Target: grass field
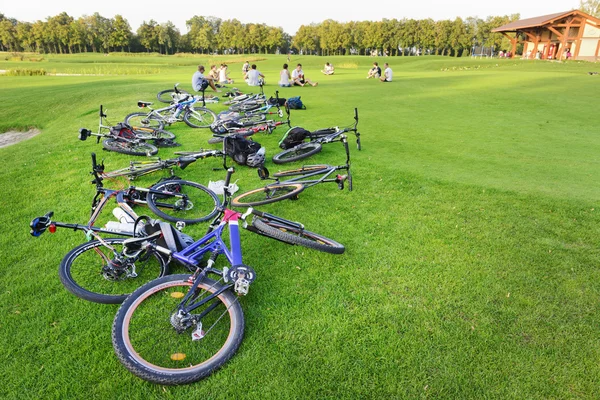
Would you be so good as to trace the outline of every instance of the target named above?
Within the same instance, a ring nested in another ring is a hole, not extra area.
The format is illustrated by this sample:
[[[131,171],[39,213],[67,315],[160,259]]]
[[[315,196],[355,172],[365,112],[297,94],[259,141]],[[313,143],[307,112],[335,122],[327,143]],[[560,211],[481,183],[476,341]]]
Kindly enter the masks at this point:
[[[354,106],[359,108],[362,151],[351,145],[354,192],[338,191],[334,184],[307,189],[299,199],[259,208],[304,223],[308,228],[345,244],[347,253],[337,257],[283,244],[242,231],[245,263],[254,267],[259,275],[243,302],[247,333],[238,354],[211,378],[185,387],[161,387],[136,378],[117,362],[109,337],[116,306],[89,303],[67,293],[56,276],[61,257],[84,240],[82,233],[64,230],[38,238],[29,236],[28,221],[52,209],[58,221],[85,223],[94,191],[89,175],[91,151],[99,153],[110,170],[126,166],[130,156],[103,152],[95,140],[77,141],[79,127],[97,128],[97,109],[102,103],[115,123],[136,109],[136,100],[153,100],[156,93],[178,82],[187,90],[196,65],[227,61],[233,78],[240,79],[244,56],[218,58],[111,55],[46,56],[40,61],[17,60],[0,56],[0,69],[43,69],[55,73],[104,75],[0,77],[0,132],[37,126],[43,133],[34,138],[0,150],[0,290],[0,348],[0,398],[235,398],[240,399],[475,398],[597,398],[600,385],[600,314],[600,205],[600,139],[598,132],[600,76],[586,73],[600,70],[599,64],[577,62],[559,63],[513,60],[478,60],[435,57],[389,58],[395,81],[387,84],[365,79],[372,57],[295,57],[290,64],[303,63],[306,76],[320,82],[317,88],[278,88],[275,83],[285,56],[248,56],[267,77],[266,95],[301,96],[308,110],[292,112],[292,124],[311,129],[351,124]],[[178,176],[203,183],[225,177],[216,159],[195,163]],[[207,146],[208,132],[179,125],[171,127],[185,151]],[[344,163],[342,146],[330,145],[308,163]],[[255,170],[239,167],[234,177],[243,191],[260,186]],[[284,128],[256,137],[272,157]],[[318,72],[327,60],[336,66],[336,75],[325,77]],[[190,226],[185,232],[199,238],[206,226]],[[159,156],[167,158],[175,149],[160,149]],[[139,180],[150,185],[160,174]]]

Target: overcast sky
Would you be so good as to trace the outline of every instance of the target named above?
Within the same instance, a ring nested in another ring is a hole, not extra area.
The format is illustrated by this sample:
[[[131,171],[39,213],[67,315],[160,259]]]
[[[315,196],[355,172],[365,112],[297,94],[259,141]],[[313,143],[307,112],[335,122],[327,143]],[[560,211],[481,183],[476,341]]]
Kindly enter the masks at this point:
[[[0,13],[20,21],[32,22],[56,15],[64,11],[71,16],[77,18],[97,12],[104,17],[111,18],[118,14],[127,19],[133,31],[137,30],[141,23],[152,19],[160,23],[171,21],[176,25],[182,34],[187,32],[185,21],[194,15],[219,17],[224,20],[236,18],[243,23],[264,23],[270,26],[280,26],[290,35],[294,35],[300,26],[332,19],[339,22],[408,18],[419,19],[431,18],[436,20],[472,17],[485,18],[489,16],[520,14],[521,18],[528,18],[570,10],[579,7],[579,0],[533,0],[528,1],[518,0],[454,0],[441,1],[421,0],[410,2],[392,1],[388,0],[371,2],[363,0],[346,1],[300,0],[288,1],[274,0],[270,1],[258,0],[201,1],[179,0],[169,1],[141,0],[137,1],[109,0],[92,1],[80,0],[5,0],[0,7]]]

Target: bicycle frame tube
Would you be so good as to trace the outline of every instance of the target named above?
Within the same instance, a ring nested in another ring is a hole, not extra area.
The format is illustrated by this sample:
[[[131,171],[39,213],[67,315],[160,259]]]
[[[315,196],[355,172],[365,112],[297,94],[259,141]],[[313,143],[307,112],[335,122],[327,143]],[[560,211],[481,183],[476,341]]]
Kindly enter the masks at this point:
[[[223,219],[217,227],[217,228],[186,248],[178,252],[172,254],[173,258],[186,265],[197,265],[204,255],[209,252],[214,252],[225,255],[230,265],[234,266],[242,264],[242,255],[240,238],[238,220],[241,215],[237,212],[232,210],[226,209]],[[227,223],[229,227],[230,241],[230,248],[228,249],[222,238],[222,233]]]
[[[333,178],[327,179],[329,176],[338,170],[344,169],[348,169],[348,164],[343,166],[331,166],[327,168],[308,173],[294,178],[278,182],[282,184],[287,183],[300,183],[308,187],[321,183],[326,182],[332,182],[337,180]],[[323,176],[318,179],[305,179],[315,176],[320,175],[323,174]]]

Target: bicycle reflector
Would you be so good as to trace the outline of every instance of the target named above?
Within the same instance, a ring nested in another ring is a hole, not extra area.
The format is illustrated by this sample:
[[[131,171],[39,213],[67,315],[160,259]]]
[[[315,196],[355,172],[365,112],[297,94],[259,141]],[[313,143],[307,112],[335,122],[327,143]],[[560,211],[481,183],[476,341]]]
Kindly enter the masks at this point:
[[[57,229],[56,225],[55,224],[51,224],[48,229],[50,233],[55,233]]]

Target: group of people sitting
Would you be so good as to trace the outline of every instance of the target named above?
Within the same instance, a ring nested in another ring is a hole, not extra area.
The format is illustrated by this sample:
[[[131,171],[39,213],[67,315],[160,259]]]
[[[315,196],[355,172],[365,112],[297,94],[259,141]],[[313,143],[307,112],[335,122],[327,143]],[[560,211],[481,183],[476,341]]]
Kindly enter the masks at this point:
[[[281,69],[280,74],[279,86],[283,87],[300,86],[310,85],[313,86],[317,86],[319,82],[314,82],[305,77],[304,72],[300,63],[299,63],[290,75],[288,68],[288,64],[284,63],[282,71]]]
[[[378,62],[374,62],[372,68],[368,72],[367,79],[374,78],[378,79],[382,82],[391,82],[393,77],[393,72],[388,63],[386,62],[384,65],[384,70],[383,75],[381,69],[378,64]]]
[[[198,71],[192,76],[192,85],[195,91],[201,91],[210,86],[214,91],[219,92],[218,88],[234,82],[228,75],[227,65],[222,63],[218,69],[214,64],[208,74],[204,75],[205,69],[203,65],[198,65]],[[280,87],[303,86],[308,85],[313,86],[317,86],[319,82],[314,82],[305,77],[304,72],[300,63],[295,67],[291,73],[288,69],[288,65],[286,62],[280,72],[280,79],[278,83]],[[258,70],[256,64],[250,65],[247,60],[243,65],[242,70],[244,79],[249,86],[257,86],[264,85],[264,80],[265,76]],[[387,62],[384,65],[384,73],[375,61],[372,68],[368,72],[367,79],[372,78],[380,79],[383,82],[392,82],[393,73]],[[327,62],[321,72],[326,75],[334,75],[334,66]]]

